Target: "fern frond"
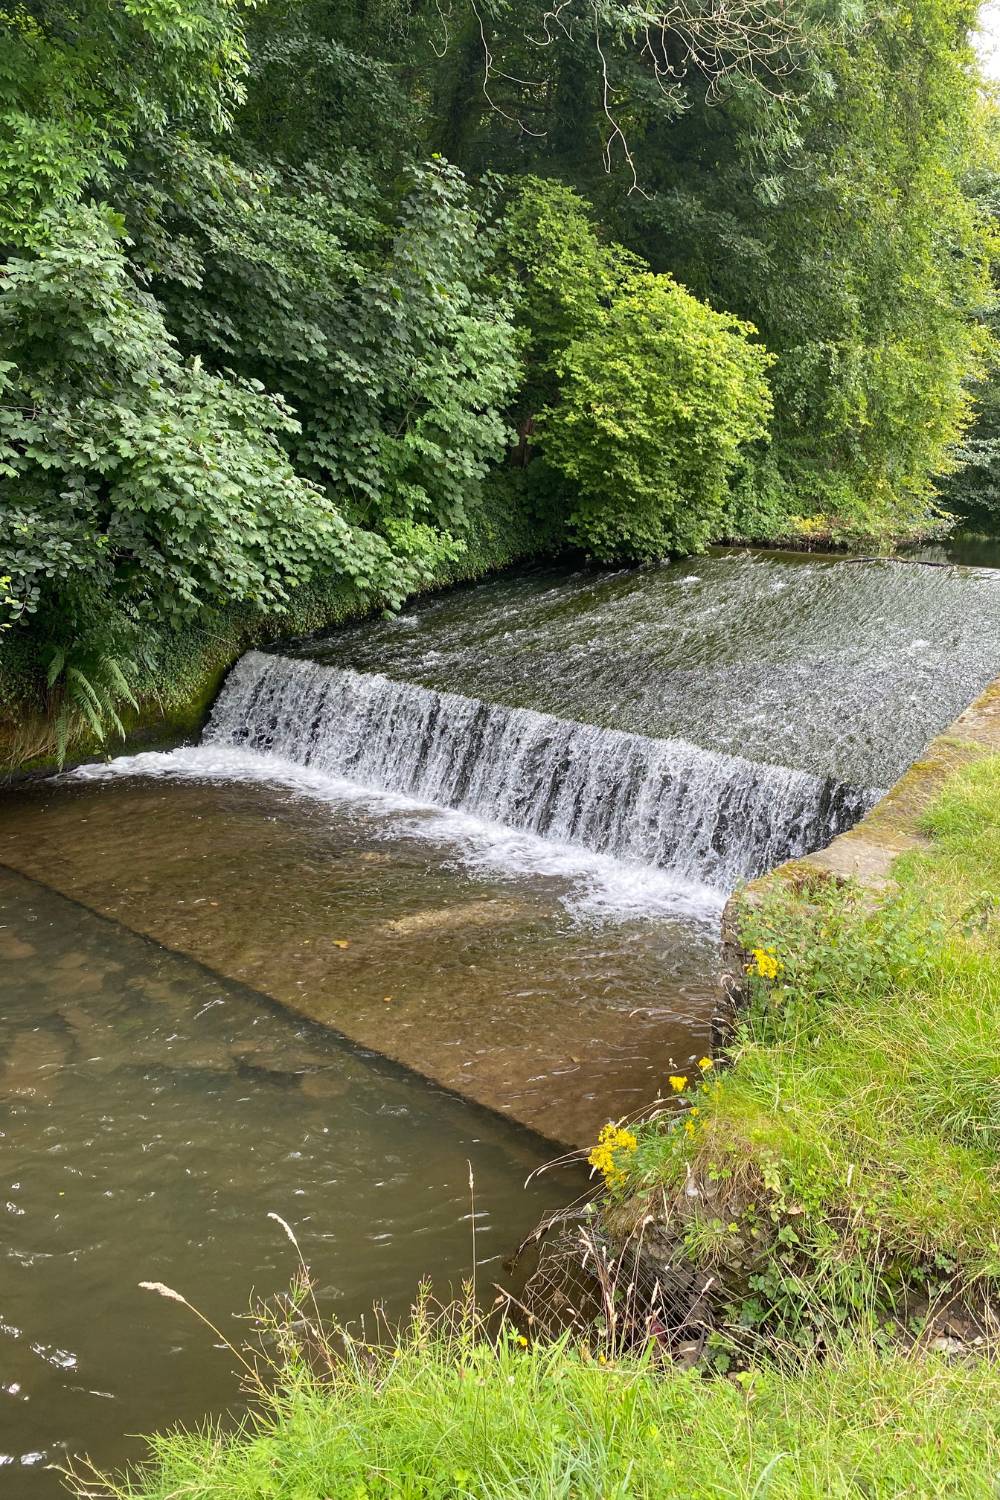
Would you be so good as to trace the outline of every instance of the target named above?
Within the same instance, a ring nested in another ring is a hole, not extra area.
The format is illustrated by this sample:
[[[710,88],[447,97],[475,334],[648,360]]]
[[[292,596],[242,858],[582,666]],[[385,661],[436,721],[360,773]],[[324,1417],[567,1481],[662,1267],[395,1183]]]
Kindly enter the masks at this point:
[[[138,704],[126,675],[123,667],[130,667],[134,670],[134,663],[126,662],[120,663],[113,655],[102,658],[101,665],[116,688],[119,696],[127,701],[134,708],[138,711]]]
[[[56,648],[53,652],[49,662],[47,673],[47,686],[51,689],[63,671],[66,661],[66,651],[61,648]]]
[[[67,691],[73,702],[82,710],[86,704],[99,718],[106,709],[95,687],[85,673],[79,668],[71,664],[66,669]]]

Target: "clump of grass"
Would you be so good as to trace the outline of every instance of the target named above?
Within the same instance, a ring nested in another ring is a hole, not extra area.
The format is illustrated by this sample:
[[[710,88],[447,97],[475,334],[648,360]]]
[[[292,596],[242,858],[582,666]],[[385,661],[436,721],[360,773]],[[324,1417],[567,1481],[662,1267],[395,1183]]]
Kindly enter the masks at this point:
[[[568,1337],[534,1344],[507,1325],[488,1339],[469,1301],[432,1315],[425,1300],[399,1338],[377,1347],[330,1335],[320,1360],[286,1321],[278,1340],[281,1354],[267,1381],[258,1367],[255,1410],[235,1432],[209,1424],[195,1433],[170,1433],[150,1439],[150,1461],[130,1478],[76,1477],[76,1495],[124,1500],[597,1500],[665,1500],[669,1497],[713,1495],[751,1500],[905,1494],[975,1500],[992,1493],[1000,1463],[1000,1370],[863,1349],[795,1370],[777,1364],[725,1379],[658,1367],[655,1343],[626,1358],[604,1359]]]
[[[745,911],[742,938],[750,951],[750,1001],[727,1055],[732,1065],[686,1085],[687,1112],[633,1127],[637,1140],[616,1197],[633,1212],[665,1214],[693,1260],[716,1267],[729,1322],[812,1345],[836,1328],[860,1322],[918,1327],[929,1306],[982,1294],[1000,1273],[1000,756],[967,767],[950,780],[923,822],[929,845],[896,861],[893,888],[873,907],[870,892],[830,882],[795,888],[778,883],[763,905]]]

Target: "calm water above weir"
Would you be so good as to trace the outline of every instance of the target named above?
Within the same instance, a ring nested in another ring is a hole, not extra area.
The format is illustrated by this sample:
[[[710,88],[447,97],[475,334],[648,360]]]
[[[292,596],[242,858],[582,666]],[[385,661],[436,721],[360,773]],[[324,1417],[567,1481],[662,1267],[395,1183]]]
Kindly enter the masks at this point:
[[[603,1120],[641,1106],[710,1045],[720,905],[736,882],[838,833],[1000,669],[1000,573],[759,555],[709,557],[672,568],[606,574],[535,571],[425,601],[402,616],[244,658],[228,679],[200,745],[130,757],[7,794],[0,805],[0,1089],[8,1109],[0,1151],[8,1230],[0,1325],[0,1493],[48,1500],[60,1491],[43,1464],[85,1447],[106,1463],[135,1452],[122,1435],[233,1406],[229,1363],[175,1307],[136,1290],[141,1278],[175,1284],[218,1321],[288,1281],[289,1248],[267,1212],[297,1224],[330,1311],[356,1318],[377,1298],[402,1311],[422,1273],[455,1282],[471,1262],[467,1161],[475,1168],[480,1258],[486,1279],[544,1211],[576,1194],[579,1173],[522,1183],[561,1143],[588,1143]]]

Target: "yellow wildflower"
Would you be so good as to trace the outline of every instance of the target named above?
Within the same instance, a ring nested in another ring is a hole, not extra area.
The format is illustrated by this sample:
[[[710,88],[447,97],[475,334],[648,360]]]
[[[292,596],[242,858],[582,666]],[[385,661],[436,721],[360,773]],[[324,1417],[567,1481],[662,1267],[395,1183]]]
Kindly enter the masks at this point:
[[[516,1343],[524,1348],[528,1348],[528,1341],[526,1337],[522,1335],[517,1335],[516,1339]]]
[[[773,949],[758,948],[751,949],[751,962],[747,967],[747,972],[768,980],[775,980],[783,967],[782,963],[777,957]]]
[[[711,1057],[705,1056],[698,1060],[698,1067],[704,1072],[714,1068],[714,1061]]]
[[[637,1139],[634,1133],[609,1121],[600,1132],[597,1143],[591,1150],[587,1159],[590,1166],[601,1172],[608,1187],[619,1186],[625,1179],[626,1173],[621,1161],[616,1159],[616,1154],[627,1154],[637,1150]]]
[[[692,1137],[695,1133],[696,1128],[693,1121],[687,1118],[684,1123],[684,1127],[685,1133]]]
[[[686,1076],[671,1075],[668,1080],[671,1088],[675,1093],[679,1093],[683,1091],[687,1084],[688,1080]]]

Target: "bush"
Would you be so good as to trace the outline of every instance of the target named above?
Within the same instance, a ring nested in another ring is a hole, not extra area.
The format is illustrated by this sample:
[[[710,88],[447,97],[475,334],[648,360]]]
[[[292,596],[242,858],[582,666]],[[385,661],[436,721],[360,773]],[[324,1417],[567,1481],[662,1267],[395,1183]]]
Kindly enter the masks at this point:
[[[700,550],[718,531],[728,495],[727,480],[743,446],[765,434],[771,406],[765,372],[773,361],[760,346],[750,342],[753,327],[708,308],[667,277],[633,273],[618,296],[564,352],[559,399],[542,414],[539,425],[546,460],[575,487],[568,518],[574,540],[602,561],[623,557],[641,560]]]

